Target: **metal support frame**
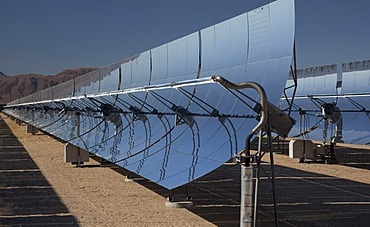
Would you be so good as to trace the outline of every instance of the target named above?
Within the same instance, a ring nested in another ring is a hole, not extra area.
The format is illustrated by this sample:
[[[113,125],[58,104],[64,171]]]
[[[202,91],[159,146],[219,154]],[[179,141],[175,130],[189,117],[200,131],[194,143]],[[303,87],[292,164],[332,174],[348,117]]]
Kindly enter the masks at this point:
[[[80,147],[77,147],[78,150],[77,155],[77,160],[76,167],[81,167],[83,163],[82,161],[81,163]],[[80,136],[80,116],[81,115],[77,114],[77,123],[76,121],[77,127],[77,134],[79,138]]]
[[[253,110],[258,114],[257,118],[259,122],[252,130],[245,140],[245,147],[237,158],[241,168],[241,198],[240,221],[240,226],[249,226],[256,225],[257,221],[258,188],[259,178],[259,169],[262,156],[261,151],[262,144],[259,145],[259,155],[251,155],[250,149],[252,137],[259,133],[266,132],[269,137],[269,147],[271,162],[271,171],[274,172],[273,167],[273,154],[271,148],[271,130],[280,131],[286,131],[286,129],[275,127],[268,123],[269,114],[268,109],[270,109],[271,117],[277,116],[281,116],[280,112],[274,109],[273,105],[268,103],[266,93],[262,86],[254,82],[244,82],[236,84],[230,82],[224,78],[218,75],[207,78],[160,85],[155,85],[103,94],[94,94],[85,96],[65,98],[64,99],[43,101],[36,103],[25,103],[20,105],[20,108],[25,108],[32,105],[36,108],[44,109],[52,103],[53,111],[61,110],[59,114],[62,115],[57,121],[61,119],[67,112],[73,112],[76,116],[77,136],[71,139],[80,139],[85,143],[82,137],[99,126],[107,120],[113,122],[113,114],[133,114],[133,119],[129,120],[128,128],[135,119],[140,119],[144,123],[149,121],[146,115],[157,115],[159,119],[167,119],[166,116],[176,116],[177,122],[172,128],[167,120],[167,132],[162,138],[169,136],[174,127],[178,124],[187,124],[192,130],[194,141],[199,141],[199,130],[194,117],[198,116],[217,117],[228,132],[230,143],[234,140],[237,143],[236,137],[232,138],[231,134],[228,130],[226,123],[230,124],[231,129],[235,134],[235,129],[229,118],[253,118],[256,116],[248,115],[240,115],[222,114],[214,107],[202,101],[193,94],[189,93],[181,87],[190,86],[197,86],[203,84],[216,83],[222,86],[244,104]],[[189,99],[202,108],[205,113],[193,113],[189,111],[184,107],[176,105],[164,97],[156,93],[158,89],[176,89]],[[159,112],[148,104],[134,96],[134,92],[146,92],[168,108],[169,112]],[[81,116],[93,114],[101,113],[99,122],[93,127],[82,133],[80,127]],[[122,105],[125,109],[114,108],[115,104],[110,102],[103,96],[114,96],[121,94],[125,94],[137,102],[140,108],[129,104],[122,100],[117,96],[116,101]],[[248,88],[253,89],[258,92],[260,99],[260,103],[239,91]],[[253,205],[253,166],[250,164],[257,161],[257,176],[256,183],[255,200]],[[254,107],[243,101],[240,97],[246,98],[258,105]],[[199,142],[194,142],[194,153],[197,153],[199,148]],[[121,127],[121,129],[115,131],[115,135],[120,133],[127,127]],[[115,160],[114,163],[125,161],[127,158],[119,160]],[[156,145],[149,141],[146,147]],[[276,221],[277,223],[276,203],[274,200],[275,208]],[[54,105],[55,102],[60,102],[63,106]],[[85,144],[86,151],[93,147],[89,147]],[[274,194],[274,175],[272,179]],[[19,108],[15,105],[7,108]],[[130,154],[128,158],[138,154]],[[191,199],[187,192],[187,200]],[[229,146],[233,152],[233,145]],[[82,165],[78,161],[77,166]],[[71,106],[66,107],[64,103]],[[172,142],[171,137],[168,141]]]
[[[294,105],[294,100],[296,93],[298,85],[297,70],[296,51],[295,45],[295,41],[294,40],[293,49],[293,58],[294,62],[293,63],[293,68],[291,65],[290,69],[292,77],[294,84],[290,86],[285,88],[283,92],[284,98],[288,105],[288,107],[285,111],[287,110],[288,112],[288,116],[290,116],[292,109]],[[285,91],[291,89],[293,89],[293,93],[291,99],[290,101]]]
[[[255,128],[253,128],[251,133],[247,136],[245,148],[241,154],[241,155],[237,157],[237,161],[241,166],[241,194],[240,217],[240,226],[255,226],[257,221],[257,208],[258,196],[256,191],[255,198],[254,211],[253,208],[253,167],[250,163],[255,160],[251,155],[250,150],[250,145],[252,137],[258,133],[258,132],[262,133],[262,130],[266,124],[268,125],[267,130],[269,135],[271,134],[270,125],[268,122],[268,107],[267,96],[265,91],[262,86],[256,83],[252,82],[246,82],[235,84],[232,83],[220,76],[213,76],[212,80],[220,84],[226,88],[235,90],[239,90],[249,88],[256,90],[259,94],[260,98],[260,117],[259,122]],[[271,169],[273,173],[273,165],[272,152],[270,149],[271,161]],[[274,180],[273,181],[273,187],[274,199],[275,199]],[[276,205],[275,210],[276,224],[277,222],[277,218]],[[256,182],[256,189],[258,189],[258,179]],[[257,170],[257,178],[259,173]],[[271,142],[270,138],[268,142]],[[275,200],[274,204],[276,204]]]

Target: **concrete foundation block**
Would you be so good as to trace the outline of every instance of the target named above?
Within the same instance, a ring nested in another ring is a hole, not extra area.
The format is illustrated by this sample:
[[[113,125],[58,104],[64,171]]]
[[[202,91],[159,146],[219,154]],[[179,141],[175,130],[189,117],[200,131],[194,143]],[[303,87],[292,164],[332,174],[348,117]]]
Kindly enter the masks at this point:
[[[22,121],[20,119],[16,118],[15,120],[16,124],[21,125],[22,123]]]
[[[289,143],[289,157],[292,158],[309,159],[313,159],[314,157],[314,145],[312,141],[310,140],[291,140]]]
[[[75,146],[73,144],[67,143],[64,147],[64,162],[79,163],[88,162],[89,160],[89,153],[88,151]]]
[[[39,131],[38,130],[35,126],[28,124],[26,126],[26,132],[28,133],[35,134]]]
[[[189,207],[193,206],[193,202],[191,201],[180,201],[176,202],[168,201],[168,199],[165,203],[166,207],[173,208],[191,208]]]

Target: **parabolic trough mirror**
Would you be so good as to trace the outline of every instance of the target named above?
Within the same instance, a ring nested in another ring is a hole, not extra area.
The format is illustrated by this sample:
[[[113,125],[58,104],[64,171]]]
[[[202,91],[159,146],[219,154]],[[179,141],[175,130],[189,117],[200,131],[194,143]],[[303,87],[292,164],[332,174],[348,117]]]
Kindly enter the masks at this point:
[[[294,105],[291,116],[298,122],[291,131],[289,136],[307,139],[320,140],[324,142],[342,142],[351,144],[370,145],[370,60],[359,61],[343,63],[340,66],[335,64],[301,69],[297,71],[297,89],[294,98]],[[286,96],[282,98],[280,108],[284,109],[288,108],[288,103],[285,99],[292,100],[293,93],[291,89],[285,92]],[[285,87],[288,87],[294,84],[294,80],[291,75]]]
[[[123,167],[168,189],[172,189],[192,181],[212,171],[244,149],[246,137],[257,124],[255,108],[259,101],[259,96],[255,91],[247,89],[235,91],[226,88],[212,79],[216,74],[234,83],[249,81],[262,85],[266,91],[269,103],[278,104],[288,77],[292,58],[295,25],[294,0],[279,0],[254,10],[201,30],[119,62],[58,85],[8,103],[5,107],[4,112],[72,144]]]

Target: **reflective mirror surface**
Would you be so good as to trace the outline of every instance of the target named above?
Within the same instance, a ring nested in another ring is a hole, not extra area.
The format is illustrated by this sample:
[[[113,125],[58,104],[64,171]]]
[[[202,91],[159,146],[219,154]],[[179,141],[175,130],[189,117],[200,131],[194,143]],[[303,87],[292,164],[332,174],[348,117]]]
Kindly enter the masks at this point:
[[[290,136],[297,136],[317,140],[329,141],[334,138],[336,142],[352,143],[357,144],[370,144],[370,118],[369,114],[370,106],[370,60],[345,63],[341,65],[341,72],[336,65],[322,66],[297,70],[297,90],[292,113],[292,117],[297,120],[297,124],[291,131]],[[282,110],[286,108],[287,104],[282,97],[281,106]],[[294,84],[293,80],[291,77],[287,82],[286,87]],[[292,96],[292,92],[290,89],[287,93],[288,98]],[[325,128],[327,132],[325,137]]]

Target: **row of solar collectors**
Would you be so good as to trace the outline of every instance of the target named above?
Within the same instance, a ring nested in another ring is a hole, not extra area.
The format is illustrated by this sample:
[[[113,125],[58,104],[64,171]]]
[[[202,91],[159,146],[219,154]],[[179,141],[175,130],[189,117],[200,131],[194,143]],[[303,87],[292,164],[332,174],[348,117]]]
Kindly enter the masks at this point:
[[[324,123],[322,120],[321,111],[315,100],[308,97],[317,98],[326,103],[335,103],[337,107],[341,110],[343,125],[343,140],[345,143],[366,144],[370,143],[370,119],[369,115],[370,103],[370,59],[364,61],[360,61],[345,63],[342,64],[342,71],[338,73],[336,65],[330,65],[297,70],[297,86],[296,97],[294,101],[296,110],[292,116],[299,121],[299,118],[303,120],[302,124],[306,124],[307,128],[302,128],[302,125],[297,124],[291,131],[291,136],[300,134],[315,125],[320,127],[306,135],[313,139],[321,139],[323,135]],[[291,79],[287,81],[287,87],[293,85],[294,81]],[[299,108],[307,113],[304,118],[299,112]],[[287,108],[286,103],[283,99],[281,108]],[[289,98],[293,91],[291,90],[286,93]]]
[[[351,94],[362,93],[369,93],[370,81],[370,60],[363,60],[365,61],[360,61],[345,63],[342,64],[342,71],[338,73],[337,65],[330,65],[307,68],[297,70],[298,87],[296,96],[317,95]],[[287,82],[286,87],[293,85],[292,74]],[[292,97],[292,90],[288,90],[287,95]]]
[[[62,100],[48,104],[49,108],[44,109],[45,105],[34,105],[29,108],[13,108],[5,109],[6,112],[59,138],[86,150],[170,189],[191,181],[213,170],[232,157],[244,147],[244,140],[251,130],[258,122],[245,114],[253,114],[251,109],[218,84],[211,83],[197,86],[191,86],[174,89],[163,89],[151,92],[142,91],[110,96],[103,96],[90,99]],[[82,111],[78,117],[75,111],[60,111],[66,106],[73,110],[98,108],[99,103],[109,104],[124,112],[114,113],[104,116],[100,113]],[[182,112],[171,107],[187,108],[188,113],[197,113],[197,115],[182,119],[173,113]],[[190,95],[196,89],[200,100]],[[135,114],[135,108],[139,111]],[[170,97],[168,102],[166,97]]]
[[[284,84],[286,80],[274,79],[266,79],[267,75],[279,74],[283,69],[276,66],[290,62],[291,48],[294,29],[294,22],[292,12],[282,16],[280,11],[288,6],[288,10],[293,11],[293,4],[281,4],[273,3],[252,11],[181,38],[145,52],[121,62],[93,72],[12,102],[8,104],[14,104],[34,102],[101,93],[156,84],[167,83],[212,76],[218,74],[223,76],[234,82],[253,81],[263,84],[268,87],[278,83]],[[270,96],[277,102],[276,96]],[[277,87],[282,87],[278,84]]]
[[[53,110],[41,111],[34,111],[27,109],[7,109],[8,113],[57,137],[117,164],[152,181],[170,189],[191,181],[213,170],[232,157],[242,147],[245,137],[253,125],[257,123],[255,119],[237,118],[229,118],[221,119],[209,116],[212,109],[206,106],[201,106],[193,104],[189,107],[189,111],[207,115],[189,118],[190,122],[182,124],[174,114],[157,115],[153,114],[137,114],[129,113],[132,106],[142,107],[142,111],[150,112],[154,109],[171,111],[164,104],[165,100],[161,98],[157,99],[152,94],[145,99],[145,92],[139,92],[131,97],[124,95],[113,97],[96,98],[96,100],[113,104],[115,108],[119,108],[127,113],[112,113],[104,119],[100,113],[81,113],[78,125],[77,116],[73,111],[62,113]],[[214,107],[221,111],[223,107],[236,115],[242,113],[247,113],[251,110],[240,102],[230,101],[232,97],[223,88],[216,84],[208,84],[199,91],[205,96],[211,90],[217,92],[218,96],[212,96],[219,99],[220,103]],[[186,107],[191,101],[174,88],[173,90],[160,90],[155,93],[161,96],[177,98],[177,105]],[[52,104],[56,108],[61,103],[72,107],[93,106],[93,103],[80,100],[73,100]],[[187,91],[192,91],[195,87],[188,87]],[[209,101],[213,97],[209,97],[203,101]],[[136,98],[144,103],[136,102]],[[207,108],[208,112],[202,109]],[[239,145],[237,141],[241,141]]]
[[[215,169],[243,148],[245,137],[258,122],[248,116],[253,114],[251,107],[256,103],[246,100],[241,101],[218,84],[212,83],[149,91],[133,88],[185,81],[191,79],[203,78],[218,74],[233,82],[255,81],[263,85],[266,89],[270,102],[277,103],[286,81],[291,60],[294,31],[294,5],[292,0],[280,0],[161,46],[113,65],[13,102],[14,107],[18,103],[28,103],[27,108],[5,108],[6,112],[53,135],[120,165],[169,189],[173,188],[191,181]],[[102,116],[103,103],[121,111]],[[112,95],[95,96],[90,94],[102,94],[116,90],[131,91]],[[78,118],[73,111],[57,111],[66,107],[73,110],[85,110]],[[254,100],[259,96],[254,92],[244,92]],[[100,108],[100,113],[92,111]]]

